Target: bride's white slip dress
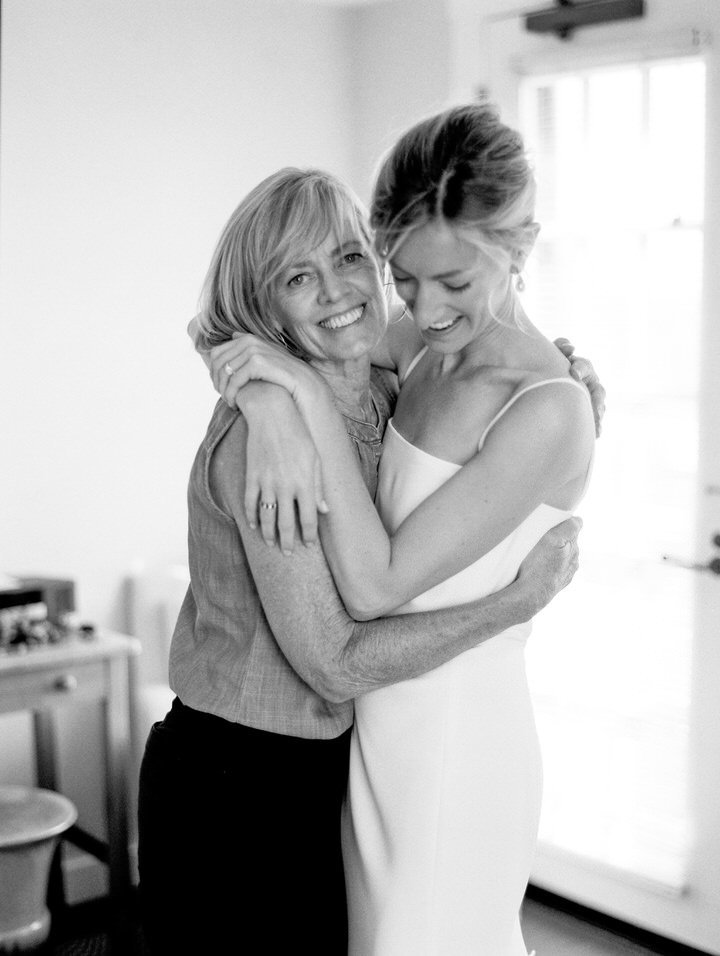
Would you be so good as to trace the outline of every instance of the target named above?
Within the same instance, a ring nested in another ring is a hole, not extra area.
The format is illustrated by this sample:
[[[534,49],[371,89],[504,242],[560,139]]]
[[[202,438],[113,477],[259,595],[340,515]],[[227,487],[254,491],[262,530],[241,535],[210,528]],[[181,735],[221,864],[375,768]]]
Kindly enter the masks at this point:
[[[421,677],[367,693],[356,700],[348,795],[342,828],[349,910],[350,956],[527,956],[519,921],[519,910],[530,874],[535,847],[541,801],[542,766],[525,671],[524,651],[531,624],[518,625]],[[397,609],[394,613],[426,610],[466,603],[506,587],[516,576],[521,562],[544,533],[572,513],[542,504],[481,560]],[[385,437],[376,503],[387,531],[393,532],[420,503],[459,470],[460,466],[430,455],[406,441],[389,422]],[[560,381],[585,390],[581,384],[565,378],[535,383],[516,393],[487,427],[478,446],[505,411],[526,391]]]

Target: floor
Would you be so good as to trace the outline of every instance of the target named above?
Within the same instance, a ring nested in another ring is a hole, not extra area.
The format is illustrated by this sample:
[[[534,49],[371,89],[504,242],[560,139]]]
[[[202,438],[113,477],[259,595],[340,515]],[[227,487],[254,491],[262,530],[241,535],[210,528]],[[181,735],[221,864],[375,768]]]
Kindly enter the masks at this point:
[[[525,941],[529,949],[536,951],[536,956],[646,956],[658,954],[671,956],[672,950],[669,945],[661,949],[649,949],[545,905],[527,898],[523,906],[522,922]]]
[[[530,950],[535,950],[537,956],[677,956],[691,952],[683,947],[677,947],[670,943],[659,943],[653,948],[647,948],[537,900],[527,898],[523,906],[522,918],[525,941]],[[85,904],[72,908],[75,912],[62,931],[43,948],[42,956],[111,956],[104,930],[106,913],[102,905]],[[148,956],[138,937],[132,952],[126,956]]]

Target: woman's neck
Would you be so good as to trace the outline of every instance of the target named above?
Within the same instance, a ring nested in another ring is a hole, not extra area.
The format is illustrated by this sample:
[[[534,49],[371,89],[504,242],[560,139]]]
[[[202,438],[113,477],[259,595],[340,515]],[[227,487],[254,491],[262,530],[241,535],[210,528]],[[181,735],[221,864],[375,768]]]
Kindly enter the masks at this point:
[[[370,356],[364,356],[360,358],[339,362],[324,362],[317,360],[311,361],[312,366],[323,377],[333,393],[336,405],[341,414],[369,422],[374,414],[371,396],[370,383]]]
[[[451,353],[443,357],[441,361],[442,374],[451,374],[456,371],[469,370],[478,366],[491,366],[509,368],[530,368],[542,359],[543,351],[539,344],[548,340],[528,321],[523,328],[505,325],[493,320],[456,353]]]

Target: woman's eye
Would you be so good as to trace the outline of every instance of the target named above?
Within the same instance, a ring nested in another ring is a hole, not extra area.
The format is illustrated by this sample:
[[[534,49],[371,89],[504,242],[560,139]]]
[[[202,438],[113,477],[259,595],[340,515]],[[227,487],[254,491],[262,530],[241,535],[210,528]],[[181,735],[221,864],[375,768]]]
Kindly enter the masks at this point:
[[[468,289],[472,283],[468,282],[459,286],[454,286],[444,283],[445,288],[449,291],[456,293],[462,292]]]
[[[393,275],[393,279],[395,286],[400,285],[404,283],[408,283],[410,280],[408,277]]]
[[[307,274],[298,274],[291,277],[288,281],[288,286],[295,287],[299,286],[303,284],[307,278]]]
[[[343,263],[351,265],[363,260],[365,258],[363,254],[358,252],[353,252],[347,254],[343,256]]]

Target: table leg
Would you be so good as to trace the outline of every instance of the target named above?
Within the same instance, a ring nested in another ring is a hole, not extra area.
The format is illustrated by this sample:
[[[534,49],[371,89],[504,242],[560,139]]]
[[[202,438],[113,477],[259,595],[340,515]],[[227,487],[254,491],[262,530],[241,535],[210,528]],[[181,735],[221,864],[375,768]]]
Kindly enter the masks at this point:
[[[128,806],[129,738],[130,732],[127,702],[127,685],[128,681],[127,658],[115,658],[107,662],[107,674],[108,692],[103,708],[103,723],[106,764],[106,796],[108,831],[111,922],[111,940],[112,952],[118,956],[132,952],[129,922],[130,892],[130,877],[128,843]]]
[[[130,718],[130,733],[129,737],[130,745],[129,763],[128,804],[129,836],[130,845],[137,847],[138,839],[138,805],[139,771],[145,740],[139,738],[138,730],[137,711],[137,689],[139,681],[138,670],[138,658],[134,655],[130,655],[128,659],[127,686],[127,705]],[[131,867],[131,883],[136,883],[138,878],[137,867]]]
[[[35,775],[38,786],[44,789],[58,791],[56,752],[55,729],[52,713],[48,710],[35,710],[33,714],[33,722],[35,742]],[[48,886],[48,906],[52,913],[56,914],[64,909],[66,903],[64,883],[62,871],[62,840],[59,840],[51,862]]]

